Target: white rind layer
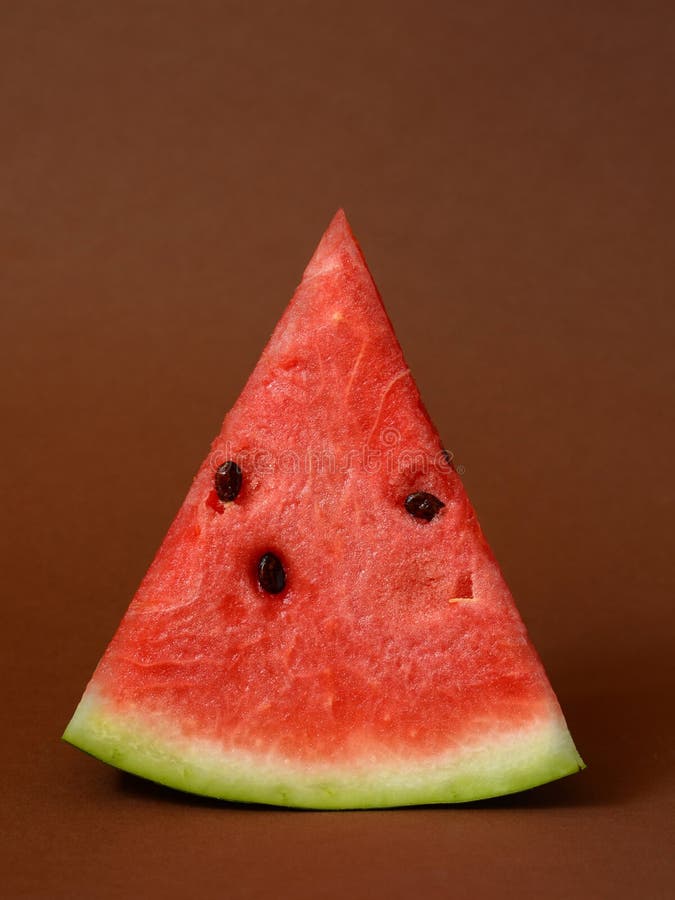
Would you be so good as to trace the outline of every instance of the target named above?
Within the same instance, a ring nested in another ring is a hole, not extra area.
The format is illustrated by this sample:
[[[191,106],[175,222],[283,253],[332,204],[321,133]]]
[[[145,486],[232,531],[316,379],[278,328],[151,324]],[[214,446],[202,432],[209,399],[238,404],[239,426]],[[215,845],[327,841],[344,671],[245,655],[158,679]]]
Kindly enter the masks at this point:
[[[186,792],[234,801],[320,809],[375,808],[423,804],[467,802],[516,792],[566,776],[584,767],[559,711],[553,709],[550,716],[524,728],[510,731],[487,731],[479,741],[430,758],[410,759],[390,755],[388,759],[348,761],[344,765],[300,763],[266,754],[224,749],[215,742],[170,736],[170,729],[138,716],[116,713],[89,687],[64,734],[65,741],[118,768]]]

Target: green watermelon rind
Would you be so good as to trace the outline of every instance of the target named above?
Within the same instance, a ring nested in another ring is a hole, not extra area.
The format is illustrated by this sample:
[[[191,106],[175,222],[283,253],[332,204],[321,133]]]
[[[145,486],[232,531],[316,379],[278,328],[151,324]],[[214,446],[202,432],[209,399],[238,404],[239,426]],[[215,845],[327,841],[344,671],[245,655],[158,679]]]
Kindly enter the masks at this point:
[[[476,743],[433,758],[378,760],[376,766],[351,761],[345,770],[326,764],[300,766],[263,752],[258,756],[242,751],[227,751],[212,742],[168,735],[165,724],[159,727],[127,712],[118,715],[90,689],[84,696],[63,736],[64,740],[114,767],[184,792],[231,801],[314,809],[351,809],[467,802],[516,793],[566,776],[585,768],[562,718],[556,710],[546,718],[515,731],[493,732]]]

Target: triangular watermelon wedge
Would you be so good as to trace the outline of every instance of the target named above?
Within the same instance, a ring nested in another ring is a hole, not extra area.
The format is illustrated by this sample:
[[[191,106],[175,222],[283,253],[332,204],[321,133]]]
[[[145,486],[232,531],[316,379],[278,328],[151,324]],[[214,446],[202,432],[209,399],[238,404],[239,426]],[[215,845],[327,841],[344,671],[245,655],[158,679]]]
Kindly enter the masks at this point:
[[[292,300],[199,471],[170,530],[92,678],[64,736],[67,741],[117,767],[182,790],[232,800],[315,808],[379,807],[474,800],[517,791],[567,775],[583,767],[554,694],[459,479],[424,408],[359,247],[341,210],[325,233]]]

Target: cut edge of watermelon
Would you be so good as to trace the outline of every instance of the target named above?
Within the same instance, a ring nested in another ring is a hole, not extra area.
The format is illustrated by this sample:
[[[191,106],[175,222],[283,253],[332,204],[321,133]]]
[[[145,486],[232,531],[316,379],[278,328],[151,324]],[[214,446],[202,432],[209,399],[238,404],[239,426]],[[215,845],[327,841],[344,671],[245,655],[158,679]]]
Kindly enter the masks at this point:
[[[492,734],[478,743],[418,761],[394,759],[388,764],[364,762],[347,770],[328,765],[299,765],[263,752],[259,756],[243,751],[227,751],[210,741],[168,737],[164,728],[154,728],[139,716],[117,715],[91,689],[84,695],[62,739],[91,755],[122,770],[184,792],[238,802],[318,809],[368,808],[468,802],[519,792],[563,777],[585,768],[562,717],[554,714],[524,728]]]

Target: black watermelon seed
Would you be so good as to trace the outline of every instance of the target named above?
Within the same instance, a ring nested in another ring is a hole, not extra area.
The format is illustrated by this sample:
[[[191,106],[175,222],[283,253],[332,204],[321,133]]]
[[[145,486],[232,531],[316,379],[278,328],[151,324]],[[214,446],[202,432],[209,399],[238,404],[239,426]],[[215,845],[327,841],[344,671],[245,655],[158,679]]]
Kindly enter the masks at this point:
[[[430,522],[445,505],[442,501],[432,494],[425,492],[414,492],[407,496],[404,504],[407,512],[414,517],[422,519]]]
[[[284,589],[286,581],[286,574],[283,565],[277,556],[271,552],[267,552],[259,560],[257,569],[258,579],[261,588],[268,593],[273,594],[278,594]]]
[[[215,475],[215,490],[220,500],[224,502],[229,502],[235,499],[240,492],[242,481],[242,473],[240,468],[236,462],[228,460],[217,469]]]

